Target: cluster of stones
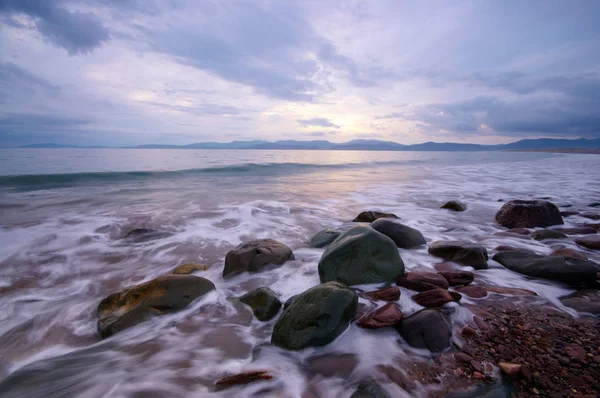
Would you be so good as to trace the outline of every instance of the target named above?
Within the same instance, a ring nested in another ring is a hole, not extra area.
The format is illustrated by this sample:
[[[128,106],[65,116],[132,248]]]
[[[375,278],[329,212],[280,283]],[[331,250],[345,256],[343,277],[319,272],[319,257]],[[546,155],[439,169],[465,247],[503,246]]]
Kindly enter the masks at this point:
[[[256,318],[264,322],[270,321],[283,311],[274,324],[271,343],[291,351],[329,344],[344,332],[353,321],[359,327],[371,329],[393,327],[409,345],[439,353],[451,346],[452,339],[451,308],[445,304],[461,301],[462,294],[472,298],[485,297],[488,293],[521,294],[536,294],[529,291],[482,284],[473,284],[475,273],[464,269],[416,270],[407,273],[398,249],[412,249],[421,247],[427,243],[421,232],[399,222],[397,215],[367,210],[353,220],[360,223],[344,231],[328,229],[321,231],[310,240],[310,247],[325,249],[317,267],[321,284],[291,298],[283,306],[275,292],[264,286],[237,298],[251,308]],[[157,316],[185,308],[195,300],[215,289],[215,285],[207,279],[190,274],[207,266],[185,263],[170,274],[113,294],[101,301],[97,311],[99,333],[106,337]],[[585,289],[561,299],[564,304],[585,312],[600,314],[599,291],[590,288],[597,288],[600,271],[600,266],[574,250],[566,248],[556,250],[552,255],[541,255],[508,247],[504,251],[497,247],[493,260],[510,270],[532,277],[553,280]],[[515,200],[505,203],[496,215],[496,222],[509,229],[504,234],[528,236],[537,240],[557,240],[575,234],[586,234],[574,241],[582,247],[593,250],[600,249],[598,236],[592,227],[545,229],[550,226],[564,224],[561,212],[551,202]],[[246,272],[259,272],[295,259],[291,248],[273,239],[260,239],[243,243],[226,254],[222,277],[227,278]],[[445,261],[479,270],[487,268],[489,259],[486,248],[474,243],[462,241],[437,241],[429,244],[428,253]],[[417,292],[410,299],[425,308],[406,317],[397,303],[401,293],[400,287]],[[384,302],[381,306],[357,316],[359,295],[372,302]],[[256,372],[246,378],[234,377],[220,382],[220,386],[234,384],[236,380],[265,380],[271,376]],[[454,211],[466,211],[466,205],[452,200],[441,207]],[[380,290],[361,292],[351,286],[382,283]],[[139,240],[148,235],[156,236],[155,230],[141,230],[125,238]]]

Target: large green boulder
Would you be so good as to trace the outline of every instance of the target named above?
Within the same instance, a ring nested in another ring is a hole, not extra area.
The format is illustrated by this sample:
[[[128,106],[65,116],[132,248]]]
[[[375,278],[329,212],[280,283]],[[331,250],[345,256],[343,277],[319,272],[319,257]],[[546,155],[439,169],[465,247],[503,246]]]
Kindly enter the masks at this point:
[[[338,282],[328,282],[314,287],[300,294],[291,302],[277,322],[274,328],[271,340],[273,344],[291,350],[299,350],[313,346],[323,346],[332,342],[346,329],[356,313],[358,301],[358,297],[356,293],[345,285]]]
[[[361,225],[350,228],[346,231],[327,247],[319,263],[318,268],[321,282],[340,281],[348,285],[392,282],[405,273],[404,264],[393,240],[381,233],[368,226]]]
[[[341,231],[330,229],[326,229],[319,232],[311,238],[310,243],[310,247],[315,248],[322,248],[327,246],[337,238],[341,233]]]

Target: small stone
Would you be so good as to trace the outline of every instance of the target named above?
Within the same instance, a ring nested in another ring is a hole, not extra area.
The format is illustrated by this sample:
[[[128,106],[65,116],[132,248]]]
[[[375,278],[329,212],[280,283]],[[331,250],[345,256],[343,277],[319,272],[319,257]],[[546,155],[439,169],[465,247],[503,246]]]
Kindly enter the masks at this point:
[[[532,232],[530,236],[535,240],[541,241],[539,240],[554,239],[562,239],[568,237],[564,233],[549,229],[542,229],[544,230],[540,230]]]
[[[398,219],[400,218],[396,215],[391,213],[387,213],[376,211],[363,211],[352,221],[355,222],[367,222],[369,223],[374,221],[380,218],[389,218]]]
[[[588,249],[595,250],[600,250],[600,235],[590,235],[580,238],[576,239],[575,242],[579,245]]]
[[[454,301],[454,299],[448,291],[444,289],[438,288],[419,293],[411,297],[414,302],[425,307],[439,307],[449,302]]]
[[[391,286],[369,292],[363,294],[363,296],[371,300],[378,301],[396,301],[400,299],[401,292],[399,288],[395,286]]]
[[[432,272],[420,271],[413,271],[397,279],[396,284],[399,286],[409,289],[421,292],[438,288],[447,289],[449,286],[447,280],[442,276]]]
[[[446,271],[441,271],[437,273],[445,278],[450,286],[454,286],[467,285],[473,282],[474,276],[473,272],[460,270],[450,270]]]
[[[473,374],[473,377],[477,379],[483,379],[484,377],[484,376],[481,372],[477,371],[476,370]]]
[[[473,359],[471,356],[463,352],[456,352],[454,355],[455,360],[459,362],[470,364]]]
[[[358,326],[365,328],[372,328],[370,329],[392,326],[398,323],[403,318],[403,314],[398,305],[394,303],[389,303],[363,316],[356,322]]]
[[[480,362],[473,360],[470,363],[471,367],[477,371],[482,373],[483,369],[481,362]]]
[[[461,329],[461,332],[462,336],[468,338],[476,336],[478,334],[476,330],[473,328],[467,325]]]
[[[445,203],[441,206],[442,209],[446,209],[451,210],[457,212],[462,212],[466,210],[467,208],[466,204],[460,201],[454,200],[452,200]]]
[[[519,376],[521,372],[522,365],[520,364],[504,362],[499,362],[499,366],[502,372],[510,378],[513,379],[517,379]]]
[[[580,346],[576,344],[568,344],[563,348],[563,352],[570,358],[572,359],[576,359],[580,361],[584,361],[586,357],[586,353],[584,349]]]

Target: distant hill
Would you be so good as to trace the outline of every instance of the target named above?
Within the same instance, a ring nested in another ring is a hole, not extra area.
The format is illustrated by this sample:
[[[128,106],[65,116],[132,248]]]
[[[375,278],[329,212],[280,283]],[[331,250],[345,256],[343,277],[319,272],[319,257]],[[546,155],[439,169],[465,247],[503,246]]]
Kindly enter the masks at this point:
[[[406,145],[390,141],[370,140],[354,140],[343,143],[334,143],[324,140],[303,141],[289,140],[283,140],[272,142],[259,140],[247,141],[234,141],[227,143],[209,142],[180,145],[149,144],[122,148],[145,149],[226,149],[279,150],[361,150],[384,151],[495,151],[499,150],[510,151],[545,150],[580,149],[590,150],[595,149],[600,149],[600,139],[556,139],[542,138],[540,139],[526,139],[508,144],[494,145],[465,144],[461,143],[444,143],[428,142],[420,144]],[[19,148],[84,148],[76,146],[48,143],[28,145]]]

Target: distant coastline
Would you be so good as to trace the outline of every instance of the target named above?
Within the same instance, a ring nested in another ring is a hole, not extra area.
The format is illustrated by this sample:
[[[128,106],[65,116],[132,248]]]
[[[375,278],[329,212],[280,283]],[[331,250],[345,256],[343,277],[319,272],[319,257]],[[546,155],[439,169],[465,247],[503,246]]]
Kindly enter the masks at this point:
[[[579,148],[562,148],[558,149],[520,149],[504,150],[510,152],[536,152],[557,153],[583,154],[600,154],[600,149],[596,149],[590,148],[591,149]]]

